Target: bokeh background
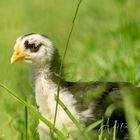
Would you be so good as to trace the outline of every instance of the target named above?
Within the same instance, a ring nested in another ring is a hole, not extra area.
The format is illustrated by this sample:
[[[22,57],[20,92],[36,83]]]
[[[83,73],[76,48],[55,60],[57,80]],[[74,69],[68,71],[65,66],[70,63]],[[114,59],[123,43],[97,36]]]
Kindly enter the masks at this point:
[[[131,82],[136,85],[139,85],[140,77],[140,0],[83,0],[76,22],[65,60],[65,67],[64,65],[66,79],[70,81],[89,81],[93,80],[108,81],[126,81]],[[66,42],[71,25],[72,19],[76,8],[77,0],[5,0],[1,0],[0,3],[0,82],[4,84],[11,89],[30,102],[35,105],[34,94],[34,86],[33,79],[34,81],[33,71],[29,66],[23,63],[10,64],[10,58],[12,54],[15,41],[17,37],[30,32],[37,32],[49,36],[53,41],[62,56],[64,51]],[[11,139],[16,140],[24,139],[24,106],[2,89],[0,89],[0,140],[7,140]],[[29,121],[30,140],[37,140],[36,130],[37,120],[32,113],[29,113]]]

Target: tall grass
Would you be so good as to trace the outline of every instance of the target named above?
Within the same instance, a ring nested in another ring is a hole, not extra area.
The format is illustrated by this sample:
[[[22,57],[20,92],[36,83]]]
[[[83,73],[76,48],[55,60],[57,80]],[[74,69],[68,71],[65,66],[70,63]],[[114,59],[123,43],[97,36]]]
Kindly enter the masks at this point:
[[[140,29],[139,25],[140,21],[140,17],[139,6],[140,2],[136,0],[109,0],[105,1],[101,0],[87,0],[82,3],[73,35],[69,44],[69,50],[65,58],[65,65],[66,63],[65,71],[67,71],[67,80],[75,81],[80,79],[86,81],[94,80],[109,81],[129,81],[137,85],[139,84],[140,75],[139,71],[140,67],[139,59]],[[0,47],[1,51],[0,58],[0,81],[10,89],[12,89],[22,97],[24,97],[25,93],[28,100],[31,104],[27,103],[29,105],[35,105],[33,89],[32,88],[32,73],[27,65],[18,64],[11,66],[9,62],[15,38],[23,33],[32,32],[40,32],[49,36],[54,40],[54,42],[59,49],[62,55],[65,48],[63,48],[65,40],[67,40],[67,35],[69,31],[69,26],[73,17],[73,12],[78,1],[63,0],[59,1],[46,0],[48,1],[41,0],[39,1],[19,1],[15,0],[11,1],[9,0],[0,2],[0,14],[1,18],[0,25]],[[27,131],[28,131],[28,140],[39,140],[36,132],[37,120],[39,116],[36,117],[25,108],[7,94],[4,90],[0,90],[0,108],[1,112],[0,121],[0,139],[10,140],[12,136],[13,140],[27,139]],[[126,99],[125,104],[127,118],[129,126],[129,132],[133,140],[139,139],[139,129],[136,129],[137,134],[133,134],[134,130],[135,118],[140,116],[140,110],[134,107],[132,102],[131,104],[131,99]],[[90,130],[94,128],[102,122],[101,120],[85,128],[84,132],[88,137],[89,139],[96,138],[97,131],[94,131],[91,135]],[[71,134],[71,139],[84,139],[85,137],[80,137],[81,133],[77,134]],[[103,139],[105,131],[101,131],[100,136]],[[114,133],[111,139],[115,139],[115,128]],[[25,135],[20,135],[25,132]],[[130,106],[132,111],[130,113]],[[26,128],[28,123],[28,129]],[[53,124],[49,125],[53,127]]]
[[[64,61],[68,47],[69,43],[73,30],[74,26],[77,16],[80,5],[82,1],[83,0],[78,0],[78,2],[75,13],[74,12],[74,16],[72,22],[72,23],[69,34],[68,33],[68,38],[66,42],[66,46],[64,50],[64,55],[63,53],[62,60],[60,66],[59,73],[59,77],[63,77],[62,76],[62,70],[64,62]],[[61,82],[61,78],[58,80],[58,83],[57,93],[56,100],[56,106],[54,120],[54,126],[55,126],[57,114],[58,107],[59,95],[60,88]],[[69,116],[70,118],[72,117],[70,116]],[[79,126],[80,125],[76,126],[79,127]],[[62,105],[62,102],[61,103]]]

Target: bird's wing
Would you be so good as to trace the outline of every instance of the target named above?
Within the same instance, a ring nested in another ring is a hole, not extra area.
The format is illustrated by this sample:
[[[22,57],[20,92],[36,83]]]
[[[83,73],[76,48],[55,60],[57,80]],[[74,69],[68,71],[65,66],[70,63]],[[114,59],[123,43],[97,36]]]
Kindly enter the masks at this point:
[[[67,82],[67,87],[69,91],[73,94],[77,102],[76,105],[77,109],[81,112],[82,111],[84,111],[90,108],[92,108],[93,114],[95,120],[100,119],[103,117],[108,107],[112,105],[115,109],[116,108],[115,114],[117,114],[117,119],[119,114],[120,116],[120,117],[123,121],[122,117],[125,117],[121,114],[125,114],[123,109],[124,105],[123,99],[123,95],[130,95],[136,105],[140,106],[138,95],[140,98],[140,89],[129,83],[125,82],[100,82],[96,81],[92,82],[86,82],[88,83],[76,82],[78,83]],[[114,111],[113,109],[112,112]],[[123,113],[122,112],[123,110]]]

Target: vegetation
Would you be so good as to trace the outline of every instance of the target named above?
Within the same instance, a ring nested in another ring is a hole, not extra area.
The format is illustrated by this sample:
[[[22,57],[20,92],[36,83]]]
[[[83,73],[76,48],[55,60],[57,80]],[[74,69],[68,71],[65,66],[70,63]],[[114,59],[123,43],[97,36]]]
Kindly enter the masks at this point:
[[[65,75],[67,80],[72,81],[78,81],[76,80],[87,81],[95,80],[104,81],[127,81],[139,86],[140,74],[139,52],[140,32],[140,15],[139,6],[140,2],[136,0],[83,0],[78,15],[67,53],[65,60]],[[22,1],[14,0],[0,1],[0,15],[1,19],[0,24],[0,35],[1,37],[0,42],[1,46],[0,65],[0,82],[24,99],[25,99],[31,104],[35,106],[34,92],[33,73],[31,68],[27,65],[19,63],[15,65],[10,65],[10,58],[13,51],[13,46],[17,37],[22,34],[30,32],[37,32],[48,35],[54,42],[57,47],[60,51],[60,54],[63,54],[67,40],[69,30],[70,30],[72,21],[76,7],[78,1],[62,0],[57,1],[51,0],[26,0]],[[38,136],[36,132],[36,128],[38,121],[38,116],[36,116],[24,106],[7,93],[8,92],[1,88],[0,91],[1,98],[0,99],[0,108],[1,112],[0,119],[0,140],[8,140],[12,138],[14,140],[38,140]],[[130,97],[125,97],[125,105],[127,118],[129,127],[129,131],[133,140],[139,140],[139,126],[135,127],[135,116],[140,116],[140,111],[134,107]],[[91,126],[87,127],[84,137],[81,132],[72,134],[71,138],[64,138],[69,139],[90,139],[97,138],[96,132],[91,134],[89,131],[97,125],[95,123]],[[99,139],[104,139],[103,136],[104,130],[100,130]],[[114,128],[112,135],[113,136],[106,139],[116,139],[114,137],[116,129]],[[102,122],[100,120],[97,124]]]

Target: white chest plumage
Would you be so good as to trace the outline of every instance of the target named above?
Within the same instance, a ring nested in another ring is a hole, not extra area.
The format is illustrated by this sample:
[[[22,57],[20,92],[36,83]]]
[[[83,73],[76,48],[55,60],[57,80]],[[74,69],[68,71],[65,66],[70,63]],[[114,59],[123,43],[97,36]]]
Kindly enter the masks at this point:
[[[54,82],[49,79],[46,78],[46,74],[42,73],[36,77],[35,89],[36,97],[36,101],[39,108],[39,111],[42,115],[53,123],[54,119],[55,110],[56,104],[56,102],[54,98],[57,92],[57,86]],[[62,108],[59,105],[58,109],[56,123],[56,128],[57,128],[61,130],[66,126],[68,130],[74,129],[75,127],[73,123]],[[69,109],[74,116],[78,119],[79,119],[79,115],[75,108],[74,104],[76,103],[76,100],[74,99],[72,94],[66,89],[61,89],[60,92],[59,98],[60,96],[60,98],[63,102]],[[40,122],[38,129],[41,140],[46,140],[48,135],[50,131],[46,125],[44,123]]]

